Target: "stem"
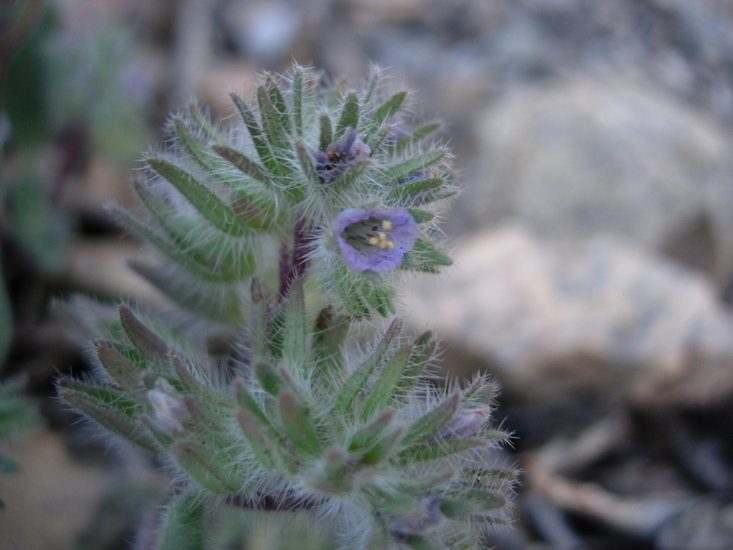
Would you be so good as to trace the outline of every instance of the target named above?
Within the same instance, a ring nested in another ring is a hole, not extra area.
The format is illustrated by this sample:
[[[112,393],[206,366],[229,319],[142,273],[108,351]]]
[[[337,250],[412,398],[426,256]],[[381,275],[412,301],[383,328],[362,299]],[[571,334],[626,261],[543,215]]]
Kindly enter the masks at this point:
[[[304,277],[309,263],[308,256],[312,240],[309,229],[305,227],[303,221],[299,218],[294,225],[293,248],[291,255],[284,244],[281,250],[280,269],[280,277],[279,300],[282,301],[288,296],[290,288],[295,280],[299,279]]]
[[[305,499],[291,491],[276,496],[271,494],[257,493],[253,495],[246,495],[239,493],[232,494],[227,497],[225,501],[226,505],[249,510],[256,510],[271,511],[286,510],[290,511],[299,510],[309,510],[317,507],[320,503],[313,499]]]

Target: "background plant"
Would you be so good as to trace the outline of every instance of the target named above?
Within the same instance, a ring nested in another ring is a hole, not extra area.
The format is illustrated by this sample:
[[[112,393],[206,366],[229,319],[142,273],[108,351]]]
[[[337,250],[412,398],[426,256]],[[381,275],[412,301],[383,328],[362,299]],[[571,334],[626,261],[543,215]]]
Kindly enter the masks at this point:
[[[115,216],[164,256],[160,265],[133,263],[132,267],[168,296],[179,312],[147,313],[123,304],[117,320],[96,319],[93,349],[99,369],[94,384],[66,377],[59,380],[60,397],[114,433],[163,458],[174,477],[170,499],[156,539],[157,548],[212,548],[222,544],[214,537],[224,509],[298,510],[329,525],[342,548],[409,546],[415,548],[476,547],[483,525],[505,521],[505,496],[514,474],[491,459],[491,449],[508,435],[489,426],[495,387],[482,375],[465,384],[438,385],[429,375],[436,344],[429,332],[410,339],[395,314],[394,293],[396,278],[409,271],[436,272],[451,261],[435,245],[435,204],[453,193],[448,151],[425,142],[438,124],[414,125],[405,108],[407,92],[386,93],[378,70],[364,87],[353,90],[341,82],[327,90],[316,72],[295,67],[288,78],[264,75],[251,101],[232,95],[238,119],[227,128],[213,123],[195,106],[170,119],[171,146],[146,158],[147,169],[134,184],[144,210],[142,216],[114,207]],[[224,342],[223,353],[214,353],[216,342]]]

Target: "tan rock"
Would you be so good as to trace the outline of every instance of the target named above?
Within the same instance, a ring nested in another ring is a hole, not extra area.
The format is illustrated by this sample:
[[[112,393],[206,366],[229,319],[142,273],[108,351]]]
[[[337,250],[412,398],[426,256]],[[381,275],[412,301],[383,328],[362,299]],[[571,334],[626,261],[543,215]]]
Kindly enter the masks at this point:
[[[517,227],[505,227],[492,231],[486,231],[462,243],[453,256],[455,265],[438,277],[424,278],[407,288],[406,310],[413,324],[432,324],[449,344],[496,365],[505,382],[531,395],[550,395],[573,388],[619,391],[648,404],[679,403],[706,403],[729,396],[733,391],[733,318],[717,304],[713,288],[704,278],[666,260],[646,254],[643,249],[616,239],[598,237],[570,245],[552,244],[533,237],[527,230]]]
[[[43,431],[33,434],[25,434],[3,443],[2,452],[21,464],[21,471],[11,474],[0,474],[0,491],[5,507],[0,516],[0,550],[66,550],[71,547],[78,535],[87,527],[94,516],[96,507],[105,491],[109,489],[109,478],[100,468],[77,465],[72,461],[58,436],[48,431]]]
[[[718,274],[733,272],[733,221],[729,214],[733,205],[733,165],[730,155],[730,141],[725,131],[705,114],[644,82],[617,75],[602,77],[576,77],[506,95],[477,120],[476,133],[483,162],[480,182],[466,193],[465,204],[476,226],[495,225],[511,218],[542,235],[566,241],[593,235],[609,234],[631,240],[634,244],[657,250],[666,246],[702,218],[711,222]]]

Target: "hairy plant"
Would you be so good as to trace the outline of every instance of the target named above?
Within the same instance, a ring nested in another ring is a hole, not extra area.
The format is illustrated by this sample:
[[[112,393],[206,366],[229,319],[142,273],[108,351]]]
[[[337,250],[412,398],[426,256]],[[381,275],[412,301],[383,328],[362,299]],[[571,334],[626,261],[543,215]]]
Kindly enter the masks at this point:
[[[484,525],[506,522],[505,502],[515,474],[497,464],[491,453],[508,435],[489,426],[496,387],[483,375],[465,384],[436,384],[429,374],[436,344],[430,332],[409,339],[395,313],[393,296],[397,277],[408,271],[436,272],[451,261],[435,244],[435,204],[454,193],[447,150],[424,143],[438,124],[414,125],[405,111],[406,91],[388,95],[377,70],[365,87],[351,90],[342,83],[326,90],[316,72],[295,67],[289,77],[263,76],[251,101],[232,94],[237,119],[227,127],[213,124],[195,107],[170,119],[171,146],[146,158],[147,170],[134,184],[145,211],[140,216],[115,207],[115,215],[130,229],[162,253],[162,265],[131,264],[136,271],[161,290],[180,308],[178,316],[146,314],[122,304],[117,322],[99,323],[94,348],[99,373],[95,384],[63,377],[58,392],[67,403],[114,433],[163,458],[174,478],[169,503],[157,537],[158,549],[214,548],[218,513],[228,506],[286,515],[297,510],[328,526],[341,548],[476,548]],[[232,333],[224,360],[213,360],[210,348],[214,334]]]

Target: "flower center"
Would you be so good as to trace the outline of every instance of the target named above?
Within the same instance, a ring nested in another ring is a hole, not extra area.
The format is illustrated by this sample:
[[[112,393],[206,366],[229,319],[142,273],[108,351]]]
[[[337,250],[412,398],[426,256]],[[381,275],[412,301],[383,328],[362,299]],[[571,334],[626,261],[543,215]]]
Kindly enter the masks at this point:
[[[330,150],[325,152],[328,159],[328,164],[324,168],[327,170],[331,170],[335,168],[337,164],[341,162],[344,155],[343,153],[336,151]]]
[[[390,233],[393,228],[392,221],[385,219],[380,219],[374,216],[373,216],[347,226],[342,233],[343,238],[353,247],[362,250],[372,247],[377,247],[381,249],[393,249],[395,246],[394,241],[390,239]]]

